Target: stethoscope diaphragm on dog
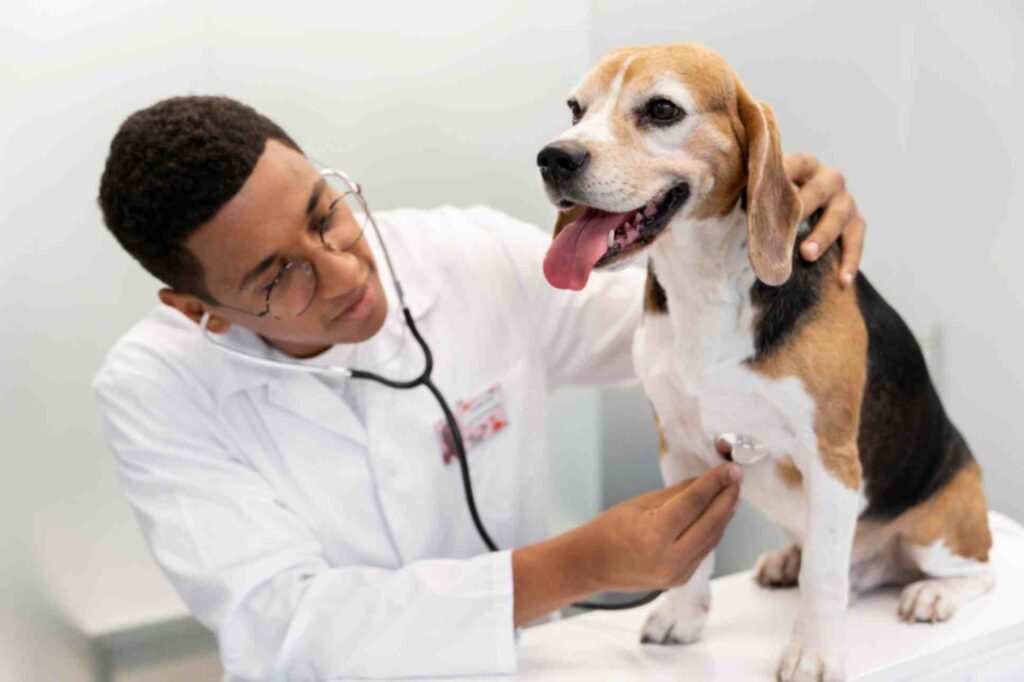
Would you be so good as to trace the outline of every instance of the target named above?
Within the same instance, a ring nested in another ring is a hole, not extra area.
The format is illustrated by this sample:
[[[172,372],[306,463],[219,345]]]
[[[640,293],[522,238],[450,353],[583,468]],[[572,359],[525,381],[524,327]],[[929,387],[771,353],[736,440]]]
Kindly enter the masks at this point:
[[[715,442],[716,451],[724,457],[737,464],[748,465],[761,461],[768,455],[768,450],[757,440],[738,434],[729,433],[720,435]]]

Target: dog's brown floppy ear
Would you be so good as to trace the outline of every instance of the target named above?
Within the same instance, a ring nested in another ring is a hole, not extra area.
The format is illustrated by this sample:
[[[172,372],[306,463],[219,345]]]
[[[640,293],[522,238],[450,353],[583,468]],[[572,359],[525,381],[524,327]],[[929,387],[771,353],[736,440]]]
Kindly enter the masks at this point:
[[[553,230],[553,237],[557,236],[564,227],[578,219],[585,210],[586,206],[576,205],[565,211],[560,211]]]
[[[737,83],[738,112],[746,133],[747,143],[747,202],[748,254],[755,273],[762,282],[771,286],[781,285],[790,277],[792,270],[792,256],[797,228],[802,208],[797,192],[785,175],[779,132],[772,109],[766,104],[755,101],[741,84]]]

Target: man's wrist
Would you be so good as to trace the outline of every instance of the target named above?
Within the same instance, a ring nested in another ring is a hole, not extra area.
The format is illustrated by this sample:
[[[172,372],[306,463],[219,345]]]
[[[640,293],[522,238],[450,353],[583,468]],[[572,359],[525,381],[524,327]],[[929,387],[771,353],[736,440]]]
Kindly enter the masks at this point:
[[[600,562],[593,539],[584,526],[567,532],[550,540],[551,545],[549,549],[553,568],[566,578],[568,590],[572,591],[574,600],[602,591],[607,588],[600,566]]]
[[[590,539],[579,528],[546,541],[515,550],[512,554],[513,577],[515,592],[515,619],[517,625],[523,625],[596,592],[602,591],[604,587],[599,571],[595,570],[595,559],[592,555]]]
[[[567,572],[571,573],[576,584],[580,586],[582,597],[610,589],[604,568],[605,561],[602,556],[599,537],[594,534],[586,524],[557,538],[562,541],[558,548],[560,559],[563,563]]]

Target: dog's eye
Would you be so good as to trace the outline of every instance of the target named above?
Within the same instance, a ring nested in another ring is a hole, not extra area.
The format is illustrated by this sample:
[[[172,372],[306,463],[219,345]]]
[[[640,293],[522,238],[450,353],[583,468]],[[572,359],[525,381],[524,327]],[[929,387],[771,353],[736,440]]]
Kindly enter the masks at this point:
[[[576,100],[569,100],[567,103],[572,115],[572,122],[574,126],[581,119],[583,114],[583,110],[579,104]]]
[[[662,98],[657,98],[649,101],[646,106],[644,112],[645,116],[651,120],[660,124],[671,123],[683,117],[685,114],[682,109],[669,100]]]

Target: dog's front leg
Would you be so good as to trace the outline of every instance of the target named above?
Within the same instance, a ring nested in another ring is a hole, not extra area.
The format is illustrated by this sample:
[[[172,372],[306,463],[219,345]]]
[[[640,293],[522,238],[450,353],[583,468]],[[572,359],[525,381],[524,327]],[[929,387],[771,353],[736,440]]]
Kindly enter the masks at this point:
[[[710,580],[714,567],[714,552],[712,551],[702,561],[694,573],[684,585],[669,590],[655,605],[642,630],[640,642],[659,644],[689,644],[697,641],[707,620],[711,603]],[[711,464],[687,452],[669,452],[662,455],[660,466],[665,484],[672,485],[685,479],[697,477],[711,468]]]
[[[783,652],[777,675],[780,682],[819,681],[831,682],[845,679],[843,657],[845,611],[849,600],[849,569],[859,501],[858,491],[840,481],[822,462],[848,458],[852,455],[843,448],[844,452],[814,453],[803,467],[807,505],[807,519],[799,580],[801,603],[791,642]],[[853,449],[852,458],[856,461],[856,445]]]
[[[657,604],[644,625],[640,642],[647,644],[688,644],[698,641],[709,614],[711,598],[710,587],[710,580],[714,567],[714,553],[710,552],[703,560],[689,580],[682,586],[670,589],[667,594]]]

